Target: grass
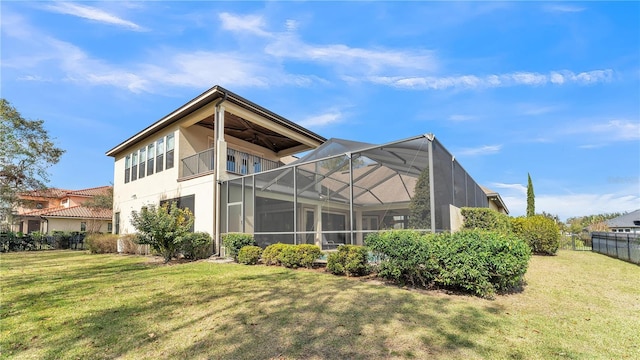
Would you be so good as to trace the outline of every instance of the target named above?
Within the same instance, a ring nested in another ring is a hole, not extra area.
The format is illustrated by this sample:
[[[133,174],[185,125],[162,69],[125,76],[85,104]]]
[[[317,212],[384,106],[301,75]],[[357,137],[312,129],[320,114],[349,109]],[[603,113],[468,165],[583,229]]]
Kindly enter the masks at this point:
[[[0,358],[36,359],[141,359],[390,359],[433,358],[464,359],[640,359],[640,267],[594,253],[562,251],[555,257],[533,257],[526,277],[527,285],[522,292],[498,296],[495,300],[400,288],[379,283],[334,276],[320,272],[273,267],[197,262],[165,266],[149,262],[149,258],[135,256],[93,255],[78,251],[1,253]]]

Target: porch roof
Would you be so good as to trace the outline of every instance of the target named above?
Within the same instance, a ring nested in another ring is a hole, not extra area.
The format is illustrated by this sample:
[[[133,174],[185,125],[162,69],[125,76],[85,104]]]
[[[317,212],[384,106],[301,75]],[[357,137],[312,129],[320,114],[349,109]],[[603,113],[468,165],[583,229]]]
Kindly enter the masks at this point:
[[[194,112],[209,104],[213,103],[218,100],[228,102],[260,116],[274,123],[298,134],[308,139],[312,142],[320,144],[324,142],[325,138],[236,94],[218,85],[211,88],[162,118],[106,152],[106,156],[114,156],[137,142]],[[270,144],[280,151],[284,147],[294,147],[300,145],[299,143],[291,144],[283,142],[277,133],[272,134],[264,131],[257,126],[253,126],[246,121],[238,121],[232,116],[229,124],[225,124],[225,133],[232,132],[249,134],[258,141]],[[259,140],[256,135],[261,135]]]

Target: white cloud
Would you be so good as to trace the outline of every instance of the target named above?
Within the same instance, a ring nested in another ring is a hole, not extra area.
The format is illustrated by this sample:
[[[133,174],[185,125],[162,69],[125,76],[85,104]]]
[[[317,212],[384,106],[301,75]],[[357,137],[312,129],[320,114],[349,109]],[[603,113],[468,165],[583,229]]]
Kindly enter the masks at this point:
[[[502,145],[486,145],[481,147],[473,148],[467,148],[456,151],[456,154],[461,155],[472,156],[476,156],[489,155],[497,153],[502,149]]]
[[[266,54],[281,59],[293,59],[304,61],[324,63],[333,66],[349,66],[352,71],[357,72],[367,71],[372,72],[377,72],[390,69],[405,69],[433,71],[436,67],[436,61],[431,51],[408,51],[381,49],[369,49],[352,47],[342,44],[314,45],[308,44],[302,41],[294,34],[286,33],[278,36],[275,41],[267,45],[265,49]]]
[[[62,2],[58,2],[46,6],[45,9],[62,14],[70,15],[90,20],[126,28],[137,31],[145,30],[142,27],[130,21],[121,18],[98,8],[74,3]]]
[[[635,178],[635,183],[616,192],[600,193],[557,194],[541,193],[536,193],[535,200],[536,213],[545,212],[558,215],[563,221],[570,217],[592,215],[596,214],[631,211],[640,208],[640,197],[637,192],[638,180]],[[492,183],[490,186],[500,193],[510,211],[510,215],[515,216],[520,216],[526,214],[526,186],[519,184]]]
[[[597,136],[599,140],[608,142],[613,141],[633,141],[640,140],[640,120],[613,119],[592,123],[587,123],[583,121],[578,124],[575,124],[566,130],[565,133],[570,134],[589,134]]]
[[[314,116],[302,120],[302,121],[298,122],[301,126],[306,127],[313,127],[317,128],[341,122],[343,119],[343,114],[339,111],[332,111],[327,113]]]
[[[273,35],[264,30],[266,24],[263,17],[258,15],[248,15],[240,16],[224,12],[219,15],[223,29],[239,33],[248,33],[264,37],[270,37]]]
[[[502,74],[493,74],[484,76],[470,75],[448,76],[406,77],[371,76],[367,80],[373,83],[400,88],[420,90],[468,89],[517,86],[542,86],[550,83],[554,85],[562,85],[572,83],[576,83],[581,85],[592,84],[611,81],[613,77],[613,71],[609,69],[576,73],[567,70],[557,71],[552,71],[549,75],[545,74],[529,72],[518,72]]]

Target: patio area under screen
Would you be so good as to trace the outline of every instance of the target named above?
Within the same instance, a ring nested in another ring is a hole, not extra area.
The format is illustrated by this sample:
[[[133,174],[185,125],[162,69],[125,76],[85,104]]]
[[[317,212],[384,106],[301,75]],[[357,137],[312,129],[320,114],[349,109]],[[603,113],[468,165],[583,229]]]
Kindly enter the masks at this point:
[[[460,223],[459,207],[489,207],[487,195],[433,135],[428,134],[381,145],[376,145],[337,139],[331,139],[305,156],[286,166],[241,177],[223,182],[221,189],[221,233],[241,232],[254,234],[257,244],[264,247],[274,243],[317,244],[324,250],[334,249],[341,244],[362,244],[368,233],[389,229],[404,229],[411,228],[432,232],[449,231],[458,227]]]

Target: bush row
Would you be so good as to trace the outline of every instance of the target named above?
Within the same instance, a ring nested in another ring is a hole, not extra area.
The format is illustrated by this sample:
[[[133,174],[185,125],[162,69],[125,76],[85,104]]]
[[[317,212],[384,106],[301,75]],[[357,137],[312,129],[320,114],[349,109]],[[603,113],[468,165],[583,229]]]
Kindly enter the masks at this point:
[[[463,229],[476,229],[492,231],[496,231],[505,234],[513,234],[525,240],[535,254],[553,255],[556,254],[560,244],[560,230],[555,221],[542,215],[537,215],[529,217],[520,217],[512,218],[489,208],[462,208],[461,213],[464,218]]]
[[[460,290],[484,297],[491,297],[497,292],[504,291],[520,285],[526,272],[531,253],[529,245],[513,233],[505,234],[480,230],[465,230],[451,234],[422,234],[408,230],[403,231],[391,231],[372,234],[366,238],[366,243],[371,250],[382,255],[384,260],[379,265],[378,276],[403,284],[428,288],[434,287]]]
[[[86,246],[89,251],[94,254],[113,253],[118,253],[118,239],[120,239],[121,248],[120,251],[126,254],[141,254],[140,244],[138,243],[136,234],[119,235],[113,234],[104,234],[94,233],[88,235],[85,240]],[[179,239],[179,246],[178,250],[186,259],[195,260],[206,258],[212,254],[212,238],[207,232],[195,232],[189,233]]]
[[[312,268],[314,262],[322,256],[322,251],[318,246],[310,244],[297,244],[299,245],[277,243],[267,246],[262,254],[263,262],[267,265],[279,265],[290,268],[296,268],[301,267]]]

